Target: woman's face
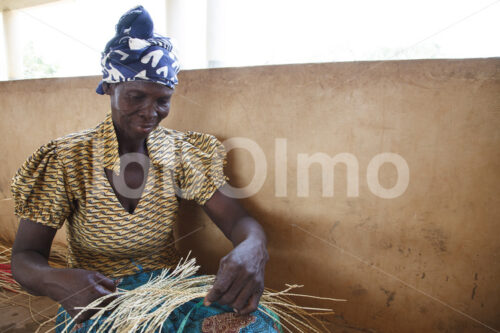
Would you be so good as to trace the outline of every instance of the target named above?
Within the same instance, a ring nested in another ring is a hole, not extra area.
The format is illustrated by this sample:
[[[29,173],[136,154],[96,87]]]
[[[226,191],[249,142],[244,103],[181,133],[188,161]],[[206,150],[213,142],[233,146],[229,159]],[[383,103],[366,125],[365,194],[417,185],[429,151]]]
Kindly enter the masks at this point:
[[[146,81],[130,81],[114,84],[105,84],[103,88],[106,94],[110,96],[113,122],[121,134],[133,139],[143,139],[159,125],[160,121],[164,119],[168,114],[170,109],[170,101],[174,90],[166,86],[152,82]]]

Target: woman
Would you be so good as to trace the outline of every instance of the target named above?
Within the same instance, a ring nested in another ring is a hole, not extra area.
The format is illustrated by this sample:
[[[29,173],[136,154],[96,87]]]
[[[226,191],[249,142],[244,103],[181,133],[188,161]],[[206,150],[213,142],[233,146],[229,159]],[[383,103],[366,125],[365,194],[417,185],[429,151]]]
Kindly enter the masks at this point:
[[[102,56],[103,78],[96,92],[110,96],[111,113],[95,128],[56,139],[38,149],[17,172],[12,187],[16,213],[21,219],[13,248],[12,269],[15,279],[32,294],[48,296],[61,304],[58,317],[59,331],[64,327],[64,321],[78,313],[77,307],[83,307],[100,297],[112,293],[117,288],[131,289],[145,282],[163,268],[175,266],[179,258],[175,249],[172,231],[180,198],[196,201],[233,244],[235,248],[221,260],[215,283],[204,299],[204,306],[191,313],[187,331],[200,332],[205,318],[217,316],[242,332],[274,332],[272,320],[255,311],[264,288],[264,266],[268,259],[265,234],[261,226],[243,210],[239,204],[220,190],[226,183],[223,171],[225,152],[220,142],[214,136],[192,132],[185,133],[163,128],[158,125],[168,114],[179,67],[168,38],[154,35],[151,17],[143,7],[139,6],[124,14],[118,23],[115,37],[108,42]],[[66,220],[69,257],[67,269],[53,269],[47,262],[53,237]],[[180,322],[197,301],[192,301],[177,309],[165,323],[165,332],[178,330]],[[86,332],[92,312],[88,311],[77,318],[79,332]],[[229,317],[225,312],[233,310],[242,315]]]

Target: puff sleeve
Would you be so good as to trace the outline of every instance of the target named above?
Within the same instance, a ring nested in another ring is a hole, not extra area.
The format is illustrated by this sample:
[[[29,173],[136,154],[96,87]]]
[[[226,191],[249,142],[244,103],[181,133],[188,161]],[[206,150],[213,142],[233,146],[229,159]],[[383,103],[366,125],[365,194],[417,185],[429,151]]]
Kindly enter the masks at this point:
[[[221,142],[212,135],[194,132],[188,132],[182,137],[180,151],[181,168],[178,182],[180,197],[189,200],[195,200],[199,205],[203,205],[210,199],[217,189],[226,184],[227,178],[224,174],[224,166],[226,162],[226,153],[224,147]]]
[[[71,212],[70,200],[67,189],[66,184],[63,166],[56,153],[56,145],[53,141],[48,144],[41,147],[23,164],[14,177],[12,182],[11,189],[15,205],[15,214],[20,218],[25,218],[44,225],[55,228],[61,228],[65,220]]]

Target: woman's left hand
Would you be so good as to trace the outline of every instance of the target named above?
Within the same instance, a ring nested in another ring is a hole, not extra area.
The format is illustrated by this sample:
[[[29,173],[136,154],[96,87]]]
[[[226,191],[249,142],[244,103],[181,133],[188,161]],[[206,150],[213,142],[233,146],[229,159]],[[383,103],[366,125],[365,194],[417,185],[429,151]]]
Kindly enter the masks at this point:
[[[204,304],[208,306],[211,302],[216,302],[222,305],[228,305],[241,314],[248,314],[256,310],[261,296],[264,290],[264,277],[265,265],[269,258],[266,246],[267,241],[264,231],[258,222],[247,214],[237,200],[217,190],[203,207],[205,211],[226,236],[233,243],[234,249],[221,259],[218,272],[213,286],[205,298]]]
[[[245,315],[257,310],[258,304],[261,296],[264,290],[264,277],[265,265],[269,257],[265,245],[258,239],[253,239],[249,238],[242,242],[236,247],[231,252],[221,259],[218,272],[213,286],[205,298],[204,305],[208,306],[211,302],[216,302],[222,305],[229,305],[239,314]]]

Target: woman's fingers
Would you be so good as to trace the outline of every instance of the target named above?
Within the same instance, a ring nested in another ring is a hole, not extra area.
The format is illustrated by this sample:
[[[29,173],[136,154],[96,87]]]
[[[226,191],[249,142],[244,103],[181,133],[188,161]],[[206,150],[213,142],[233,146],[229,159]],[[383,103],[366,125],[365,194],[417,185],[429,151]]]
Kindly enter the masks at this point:
[[[226,266],[222,260],[220,265],[219,270],[216,276],[215,281],[213,287],[209,291],[204,300],[204,305],[208,307],[211,303],[219,301],[220,299],[232,285],[234,278],[234,271],[226,269]]]
[[[88,274],[88,281],[91,283],[85,287],[83,287],[81,291],[84,295],[83,296],[82,303],[87,305],[76,306],[77,308],[73,308],[73,311],[68,311],[72,317],[78,316],[75,321],[78,323],[84,322],[93,316],[98,311],[91,309],[82,312],[80,308],[88,305],[99,298],[112,294],[116,289],[116,285],[113,280],[97,272],[85,272],[81,275]],[[117,296],[108,297],[95,306],[102,307],[106,306],[114,300]]]
[[[249,281],[248,277],[247,277],[242,274],[239,274],[232,282],[231,286],[220,298],[218,302],[219,304],[224,305],[228,305],[234,308],[234,303],[241,292],[245,287]]]
[[[74,317],[79,314],[76,320],[77,324],[85,321],[92,317],[98,310],[92,309],[86,310],[82,312],[82,308],[81,310],[79,306],[78,309],[74,309],[74,314],[69,313]],[[100,285],[96,285],[94,290],[95,300],[100,298],[111,294],[112,292]],[[113,297],[108,297],[104,300],[94,307],[104,307],[111,303],[115,299],[119,296],[111,296]],[[83,312],[80,314],[78,313]]]
[[[230,255],[223,258],[221,261],[217,275],[213,286],[205,298],[204,304],[208,306],[213,302],[217,302],[222,305],[226,304],[231,305],[237,297],[248,281],[252,274],[249,274],[245,266],[241,263],[237,262]]]
[[[253,293],[248,301],[247,306],[238,312],[242,315],[246,315],[251,313],[257,310],[260,298],[263,292],[263,288]]]
[[[95,278],[96,283],[97,283],[103,286],[110,291],[113,292],[116,290],[116,286],[115,281],[107,277],[100,273],[96,273]]]
[[[116,291],[116,286],[115,282],[111,279],[97,272],[94,278],[95,278],[96,285],[95,286],[95,294],[96,292],[95,299],[97,299],[106,296]],[[102,307],[106,306],[114,300],[117,296],[108,297],[97,306]]]
[[[257,308],[258,302],[263,291],[262,274],[255,272],[252,268],[248,268],[245,264],[240,264],[237,262],[233,262],[231,257],[225,257],[222,261],[213,286],[205,298],[204,305],[208,306],[213,302],[217,302],[222,305],[229,305],[239,312],[245,309],[247,313],[254,311]]]
[[[96,288],[98,293],[96,299],[112,294],[113,292],[110,291],[102,286],[97,286]],[[119,296],[116,295],[114,296],[112,296],[108,297],[97,305],[98,307],[102,307],[106,306]]]
[[[248,281],[245,286],[241,290],[236,298],[232,303],[232,307],[239,313],[245,308],[249,301],[251,296],[255,293],[256,289],[256,283],[252,281]]]

